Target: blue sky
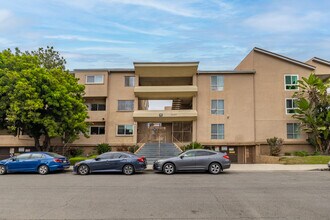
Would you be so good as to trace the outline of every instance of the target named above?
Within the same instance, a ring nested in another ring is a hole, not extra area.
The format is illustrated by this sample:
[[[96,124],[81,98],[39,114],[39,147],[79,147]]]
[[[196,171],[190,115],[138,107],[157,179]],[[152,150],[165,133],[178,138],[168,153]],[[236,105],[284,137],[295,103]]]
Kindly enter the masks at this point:
[[[218,69],[223,70],[233,69],[253,47],[257,46],[266,49],[303,61],[315,56],[330,60],[330,1],[326,0],[309,1],[301,0],[240,0],[225,1],[221,0],[126,0],[0,0],[0,50],[17,47],[23,50],[30,50],[51,45],[65,57],[68,69],[81,68],[111,68],[124,67],[133,68],[132,61],[200,61],[199,69],[208,70]]]

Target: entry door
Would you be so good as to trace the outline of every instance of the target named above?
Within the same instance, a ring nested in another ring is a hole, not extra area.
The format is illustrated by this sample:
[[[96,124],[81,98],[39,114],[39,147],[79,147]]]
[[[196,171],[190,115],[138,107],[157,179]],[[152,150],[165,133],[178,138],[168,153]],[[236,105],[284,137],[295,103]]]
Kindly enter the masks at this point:
[[[253,153],[254,147],[246,147],[246,152],[245,150],[246,156],[246,163],[253,163]]]

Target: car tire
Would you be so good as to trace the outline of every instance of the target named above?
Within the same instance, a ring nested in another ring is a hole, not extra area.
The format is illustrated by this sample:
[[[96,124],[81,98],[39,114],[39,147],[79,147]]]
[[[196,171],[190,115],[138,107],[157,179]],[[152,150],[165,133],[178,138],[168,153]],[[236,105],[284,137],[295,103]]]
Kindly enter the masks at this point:
[[[168,175],[171,175],[175,173],[175,165],[172,163],[165,163],[163,166],[163,172]]]
[[[42,175],[44,175],[48,174],[49,170],[49,169],[47,165],[42,165],[38,167],[38,173]]]
[[[209,172],[212,174],[217,174],[221,173],[222,169],[221,165],[220,164],[216,162],[212,162],[209,166]]]
[[[80,175],[88,175],[90,173],[90,169],[88,165],[84,164],[80,165],[77,169],[77,173]]]
[[[134,172],[134,167],[132,165],[128,164],[124,166],[122,170],[125,175],[132,175]]]
[[[6,167],[4,165],[0,165],[0,175],[3,175],[7,173]]]

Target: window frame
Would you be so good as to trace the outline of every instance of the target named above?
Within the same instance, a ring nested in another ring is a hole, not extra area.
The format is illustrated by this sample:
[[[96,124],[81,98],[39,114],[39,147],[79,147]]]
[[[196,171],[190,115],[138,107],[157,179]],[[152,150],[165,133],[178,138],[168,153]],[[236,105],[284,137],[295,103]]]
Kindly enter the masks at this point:
[[[287,139],[292,140],[300,139],[301,137],[300,123],[294,122],[289,122],[291,123],[286,123],[286,129]],[[289,131],[288,126],[291,125],[293,126],[292,129],[293,132],[289,134]],[[291,138],[289,138],[289,135],[291,135]],[[295,127],[296,126],[298,127]]]
[[[135,76],[124,76],[124,86],[127,87],[135,87]],[[128,78],[133,78],[133,84],[131,85],[129,84],[130,82],[130,80],[128,80],[128,84],[127,86],[126,83],[127,82],[126,79]]]
[[[211,101],[211,114],[214,115],[224,115],[225,111],[225,108],[224,99],[212,99]],[[218,108],[214,109],[212,107],[213,107],[212,103],[213,105],[213,101],[216,101],[217,102],[216,107],[218,107],[218,102],[221,101],[222,101],[223,105],[223,109],[219,108],[218,110]],[[219,113],[212,113],[212,111],[221,112]]]
[[[99,84],[104,84],[104,75],[96,74],[98,75],[86,75],[85,78],[85,83],[86,85]],[[97,76],[101,76],[102,78],[102,82],[95,82],[95,77]],[[88,77],[90,77],[93,76],[94,78],[94,82],[88,82]]]
[[[299,82],[298,84],[299,79],[299,75],[297,74],[285,74],[284,77],[284,85],[285,91],[298,91],[299,89]],[[292,76],[296,76],[297,78],[297,84],[292,84]],[[289,76],[291,77],[291,84],[286,84],[286,77]],[[297,86],[297,88],[295,89],[287,89],[287,86]]]
[[[130,136],[134,136],[134,125],[132,124],[118,124],[116,127],[116,136],[125,136],[123,137]],[[127,130],[126,126],[132,126],[132,134],[126,134],[126,130]],[[124,126],[124,134],[119,134],[118,132],[119,126]]]
[[[117,100],[117,111],[120,112],[130,112],[134,111],[134,100]],[[132,104],[132,109],[130,110],[120,110],[119,107],[120,106],[119,102],[132,102],[133,106]]]
[[[91,103],[87,106],[89,106],[89,111],[106,111],[106,103]],[[104,110],[99,110],[100,106],[100,105],[104,105]],[[96,110],[92,110],[94,104],[95,106],[96,104]]]
[[[222,75],[211,75],[210,78],[210,85],[211,91],[224,91],[224,76]],[[213,86],[212,82],[212,78],[215,77],[221,77],[222,79],[222,86],[219,86],[218,84],[218,80],[216,80],[217,85],[215,86]],[[218,89],[219,88],[221,89]]]
[[[93,125],[89,127],[89,135],[105,135],[106,131],[105,130],[105,125]],[[92,134],[91,131],[92,127],[97,127],[98,129],[98,133],[96,134]],[[100,128],[104,128],[104,134],[100,134]]]
[[[287,101],[289,100],[299,100],[296,98],[285,98],[285,111],[286,115],[293,115],[296,113],[290,113],[287,111],[293,109],[294,110],[298,108],[296,105],[296,107],[288,108],[287,105]],[[292,102],[292,106],[294,106],[294,101]]]
[[[218,124],[211,124],[211,140],[224,140],[225,138],[225,125],[222,123]],[[217,125],[217,133],[213,133],[212,130],[213,125]],[[218,127],[221,126],[222,124],[222,128],[224,129],[222,129],[223,133],[221,134],[222,133],[218,133]],[[212,138],[215,136],[216,136],[216,138]]]

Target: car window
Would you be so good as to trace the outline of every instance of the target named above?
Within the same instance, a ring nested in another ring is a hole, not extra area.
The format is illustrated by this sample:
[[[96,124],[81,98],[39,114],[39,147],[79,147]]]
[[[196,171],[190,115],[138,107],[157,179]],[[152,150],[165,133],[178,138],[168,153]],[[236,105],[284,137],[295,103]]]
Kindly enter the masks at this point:
[[[197,152],[194,151],[189,151],[184,154],[186,158],[187,157],[195,157],[195,153]]]
[[[128,158],[129,156],[123,153],[120,153],[118,158]]]
[[[113,159],[114,157],[114,153],[103,153],[105,154],[101,154],[99,157],[99,158],[104,159]]]
[[[33,153],[31,157],[33,159],[38,159],[43,158],[43,154],[39,153]]]
[[[196,154],[196,156],[208,156],[216,154],[215,153],[207,151],[197,151]]]
[[[58,158],[65,157],[56,153],[50,152],[48,152],[44,153],[50,156],[56,158]]]
[[[16,158],[19,160],[29,159],[31,155],[32,154],[20,154],[22,155],[18,155]]]

